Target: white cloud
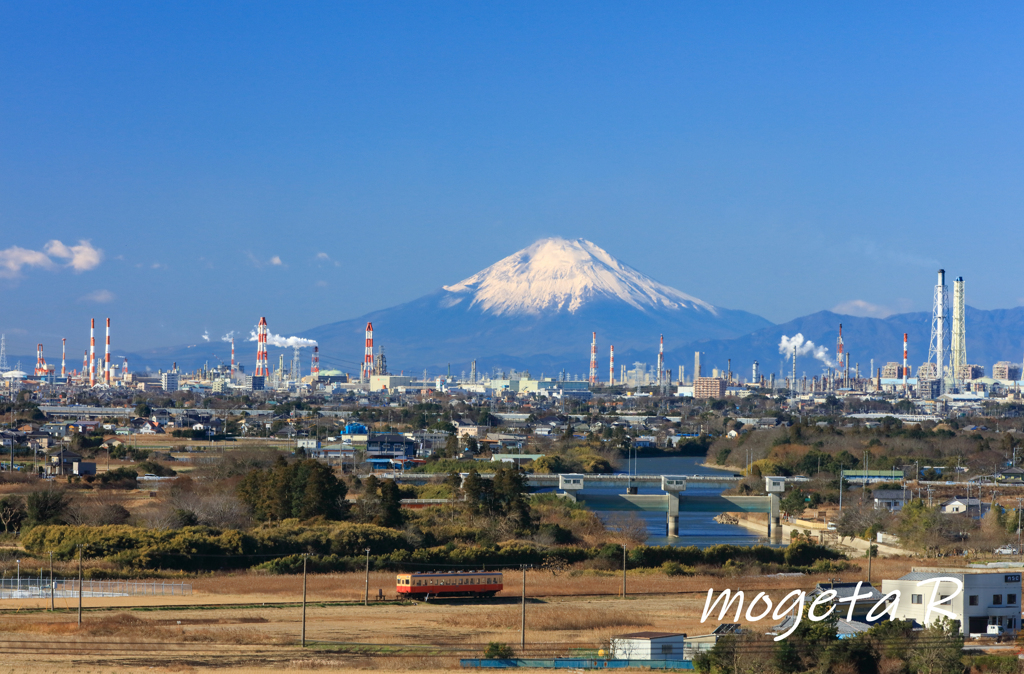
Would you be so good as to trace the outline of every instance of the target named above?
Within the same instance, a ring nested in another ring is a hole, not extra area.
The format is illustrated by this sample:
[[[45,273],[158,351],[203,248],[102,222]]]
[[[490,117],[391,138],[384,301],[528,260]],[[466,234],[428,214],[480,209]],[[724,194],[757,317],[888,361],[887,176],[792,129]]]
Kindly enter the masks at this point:
[[[111,302],[115,299],[115,295],[108,290],[96,290],[81,297],[79,301],[86,301],[100,303],[107,303]]]
[[[788,361],[794,354],[801,357],[809,355],[829,366],[833,366],[833,362],[828,355],[828,349],[823,346],[814,344],[813,341],[805,339],[802,333],[797,333],[792,337],[782,335],[779,345],[779,353],[785,356]]]
[[[275,256],[271,257],[269,263],[272,265],[277,266],[281,266],[284,264],[283,263],[280,257],[275,255]]]
[[[286,337],[268,332],[267,337],[267,344],[271,346],[282,347],[286,348],[319,346],[316,340],[297,337]],[[252,342],[257,341],[257,334],[255,330],[251,330],[248,341]]]
[[[332,259],[327,253],[323,252],[319,252],[316,256],[316,260],[330,264],[336,267],[340,266],[340,263],[337,261]]]
[[[853,316],[861,317],[884,318],[895,313],[892,309],[884,306],[871,303],[864,300],[856,299],[837,304],[832,310],[835,313]]]
[[[210,338],[208,330],[206,330],[202,336],[202,339],[207,342],[209,342]]]
[[[42,252],[21,248],[17,246],[13,246],[7,249],[0,250],[0,277],[9,278],[15,278],[19,276],[23,267],[32,267],[53,268],[53,261]]]
[[[78,245],[70,247],[58,240],[51,240],[44,247],[44,251],[50,256],[69,260],[67,266],[78,272],[94,269],[101,263],[103,255],[102,250],[93,247],[89,241],[80,239]]]

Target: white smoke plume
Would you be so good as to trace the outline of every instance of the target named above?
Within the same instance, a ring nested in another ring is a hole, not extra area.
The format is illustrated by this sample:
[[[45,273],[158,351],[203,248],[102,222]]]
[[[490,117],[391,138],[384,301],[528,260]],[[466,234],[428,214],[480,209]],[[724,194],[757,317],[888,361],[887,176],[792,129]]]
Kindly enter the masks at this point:
[[[231,342],[234,337],[234,331],[230,331],[230,332],[226,334],[220,338],[220,341],[227,342]]]
[[[208,330],[203,332],[205,333],[202,335],[202,339],[206,342],[210,342],[210,338]]]
[[[787,360],[791,358],[795,349],[796,355],[801,357],[809,355],[830,367],[834,367],[834,363],[828,355],[828,350],[825,346],[816,345],[810,340],[806,340],[800,332],[791,337],[783,335],[779,344],[779,353],[783,355]]]
[[[300,347],[311,347],[318,346],[318,341],[296,337],[285,337],[268,332],[267,339],[267,345],[287,348]],[[257,341],[257,335],[255,330],[252,330],[248,341]]]

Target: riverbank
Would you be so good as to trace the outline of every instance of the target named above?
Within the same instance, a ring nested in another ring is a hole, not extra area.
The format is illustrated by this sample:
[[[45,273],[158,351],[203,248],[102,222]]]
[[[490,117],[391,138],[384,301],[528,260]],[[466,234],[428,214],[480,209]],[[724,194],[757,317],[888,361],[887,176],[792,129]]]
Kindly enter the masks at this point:
[[[858,538],[839,538],[837,535],[835,545],[857,553],[867,553],[869,542]],[[914,552],[893,546],[876,543],[872,543],[876,549],[877,556],[884,557],[896,557],[915,556]],[[767,526],[765,522],[759,522],[740,517],[736,524],[751,531],[755,531],[762,535],[767,535]],[[781,537],[783,541],[789,541],[794,530],[800,535],[807,529],[783,523],[778,526],[781,531]],[[811,530],[813,534],[821,531]],[[773,530],[773,540],[776,534]]]
[[[715,464],[711,464],[704,462],[696,463],[699,467],[725,472],[731,472],[737,474],[742,475],[743,469],[739,467],[725,467]]]

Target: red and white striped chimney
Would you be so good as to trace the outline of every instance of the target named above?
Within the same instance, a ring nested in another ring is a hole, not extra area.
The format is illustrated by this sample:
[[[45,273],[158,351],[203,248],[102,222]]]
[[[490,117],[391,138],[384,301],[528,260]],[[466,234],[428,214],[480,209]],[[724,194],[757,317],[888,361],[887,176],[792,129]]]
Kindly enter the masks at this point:
[[[591,354],[589,376],[589,384],[592,386],[596,385],[597,381],[597,366],[596,343],[596,332],[592,332],[592,337]]]
[[[366,327],[365,340],[365,345],[362,380],[368,382],[372,374],[374,361],[373,352],[373,330],[372,323],[368,322]]]
[[[89,361],[89,375],[90,387],[94,387],[96,383],[95,370],[96,365],[95,362],[95,319],[91,319],[90,336]]]
[[[104,364],[104,383],[108,386],[112,384],[111,377],[110,346],[110,318],[106,318],[106,338]]]
[[[311,377],[316,378],[319,374],[319,359],[318,346],[314,346],[312,355],[311,370]]]
[[[254,376],[258,376],[269,377],[269,367],[268,367],[266,346],[268,329],[265,317],[261,317],[257,329],[257,362]]]
[[[614,378],[614,345],[610,345],[610,353],[609,376],[609,386],[614,386],[615,381]]]
[[[908,352],[907,345],[908,341],[907,337],[907,333],[904,333],[903,367],[903,379],[904,393],[908,393]]]
[[[61,374],[62,378],[66,376],[66,369],[65,365],[66,361],[66,338],[62,338],[62,357]]]

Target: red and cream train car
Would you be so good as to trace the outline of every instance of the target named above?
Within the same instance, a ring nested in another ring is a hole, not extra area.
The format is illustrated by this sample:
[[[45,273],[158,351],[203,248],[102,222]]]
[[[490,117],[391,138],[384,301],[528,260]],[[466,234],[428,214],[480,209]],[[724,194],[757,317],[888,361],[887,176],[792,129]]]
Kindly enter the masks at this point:
[[[425,573],[406,573],[397,575],[397,591],[400,596],[414,597],[439,596],[461,596],[492,597],[503,588],[501,572],[475,571],[471,572]]]

